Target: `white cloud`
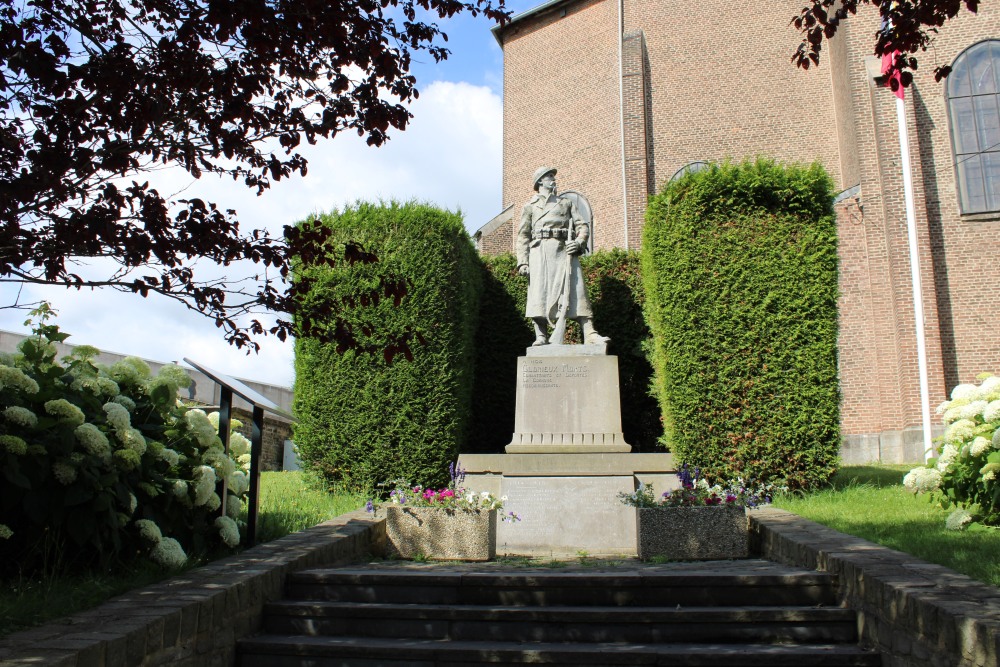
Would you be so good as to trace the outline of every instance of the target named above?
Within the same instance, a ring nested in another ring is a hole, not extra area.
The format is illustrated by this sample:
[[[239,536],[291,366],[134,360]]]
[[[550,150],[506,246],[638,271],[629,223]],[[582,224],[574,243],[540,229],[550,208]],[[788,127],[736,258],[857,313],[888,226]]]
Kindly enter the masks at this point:
[[[340,207],[358,200],[393,199],[405,201],[413,198],[463,212],[470,233],[486,222],[500,210],[502,100],[486,86],[437,81],[423,88],[419,99],[410,106],[414,116],[408,129],[380,148],[369,148],[360,137],[344,135],[301,150],[309,162],[308,176],[275,183],[262,197],[231,181],[201,179],[188,186],[181,196],[202,198],[238,211],[242,230],[264,227],[278,234],[282,227],[315,212]],[[292,345],[269,337],[261,339],[262,353],[250,356],[226,344],[214,322],[162,297],[143,297],[104,290],[71,290],[25,286],[20,294],[17,285],[0,286],[0,304],[48,299],[59,312],[57,324],[73,337],[68,342],[164,361],[179,360],[186,356],[230,375],[288,386],[293,380]],[[182,171],[164,171],[151,175],[150,182],[165,194],[184,189],[189,180]],[[0,310],[0,329],[23,331],[24,311]],[[205,264],[204,275],[216,275],[215,268]]]

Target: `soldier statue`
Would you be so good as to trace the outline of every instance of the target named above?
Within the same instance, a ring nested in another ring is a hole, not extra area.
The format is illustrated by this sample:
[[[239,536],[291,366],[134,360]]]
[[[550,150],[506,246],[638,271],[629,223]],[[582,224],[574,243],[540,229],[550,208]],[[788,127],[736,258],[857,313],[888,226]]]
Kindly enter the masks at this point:
[[[554,326],[550,342],[562,344],[567,319],[574,319],[581,325],[584,344],[605,344],[610,340],[597,332],[592,323],[592,312],[578,258],[587,248],[591,229],[581,213],[577,198],[557,194],[555,177],[557,169],[549,167],[541,167],[533,174],[533,186],[536,193],[523,208],[516,244],[519,274],[530,276],[525,315],[534,322],[535,338],[533,346],[547,345],[550,341],[548,326]]]

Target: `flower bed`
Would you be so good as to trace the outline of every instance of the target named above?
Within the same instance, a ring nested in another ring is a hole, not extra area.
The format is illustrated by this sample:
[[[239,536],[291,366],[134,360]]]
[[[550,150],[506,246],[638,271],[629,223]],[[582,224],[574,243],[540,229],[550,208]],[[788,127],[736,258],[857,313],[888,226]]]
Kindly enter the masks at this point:
[[[497,510],[466,510],[443,507],[420,507],[400,505],[385,506],[386,518],[386,556],[391,557],[413,559],[485,561],[492,560],[496,555],[496,540]]]

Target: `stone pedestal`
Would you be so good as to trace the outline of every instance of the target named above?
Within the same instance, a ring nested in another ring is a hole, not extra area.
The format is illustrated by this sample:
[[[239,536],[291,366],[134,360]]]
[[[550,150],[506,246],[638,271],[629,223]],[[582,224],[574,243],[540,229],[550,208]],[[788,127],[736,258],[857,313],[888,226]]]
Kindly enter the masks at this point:
[[[595,556],[634,556],[637,552],[635,509],[620,503],[618,492],[632,493],[640,482],[653,485],[658,492],[678,487],[672,454],[607,453],[465,454],[459,457],[459,464],[467,473],[464,487],[508,497],[503,512],[513,511],[521,517],[521,522],[497,524],[497,554],[545,557],[576,556],[583,552]]]
[[[546,345],[528,348],[525,357],[518,358],[515,412],[515,430],[511,442],[506,447],[507,453],[569,453],[628,452],[632,449],[625,441],[622,432],[617,356],[605,356],[605,345]]]

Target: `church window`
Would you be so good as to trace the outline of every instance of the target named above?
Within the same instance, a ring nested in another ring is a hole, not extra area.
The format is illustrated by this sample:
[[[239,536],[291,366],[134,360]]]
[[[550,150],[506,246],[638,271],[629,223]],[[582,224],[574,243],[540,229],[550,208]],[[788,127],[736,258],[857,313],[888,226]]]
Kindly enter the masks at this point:
[[[967,49],[955,60],[951,74],[947,78],[947,100],[961,212],[965,214],[1000,211],[1000,40],[987,40],[976,44]]]

